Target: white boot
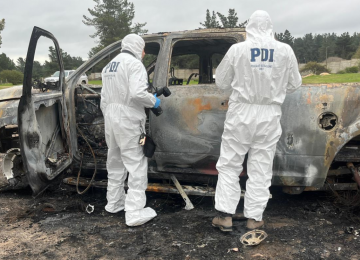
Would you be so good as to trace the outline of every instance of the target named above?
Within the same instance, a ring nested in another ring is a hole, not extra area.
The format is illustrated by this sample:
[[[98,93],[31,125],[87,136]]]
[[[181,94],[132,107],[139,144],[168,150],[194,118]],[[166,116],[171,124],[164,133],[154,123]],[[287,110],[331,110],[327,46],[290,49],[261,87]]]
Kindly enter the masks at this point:
[[[119,207],[115,208],[108,205],[105,206],[105,210],[110,213],[117,213],[123,210],[124,210],[125,206],[124,208],[124,204],[120,205]]]
[[[149,207],[141,209],[132,211],[126,211],[125,216],[126,221],[126,225],[131,226],[138,226],[143,224],[149,221],[158,215],[156,213],[152,208]]]
[[[116,202],[117,203],[109,203],[109,200],[108,202],[106,206],[105,205],[105,210],[110,213],[117,213],[123,210],[124,210],[125,206],[125,202],[126,196],[124,196],[124,199]]]

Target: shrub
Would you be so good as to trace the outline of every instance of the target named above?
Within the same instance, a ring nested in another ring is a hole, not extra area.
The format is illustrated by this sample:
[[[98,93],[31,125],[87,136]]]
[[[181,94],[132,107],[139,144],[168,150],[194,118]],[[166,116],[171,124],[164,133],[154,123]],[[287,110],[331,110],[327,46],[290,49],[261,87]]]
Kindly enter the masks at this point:
[[[336,73],[338,74],[343,74],[347,73],[343,70],[341,70]]]
[[[355,66],[351,67],[349,67],[345,68],[345,72],[348,73],[358,73],[359,71],[359,67]]]
[[[13,84],[14,85],[22,84],[24,75],[21,72],[13,70],[4,70],[0,72],[0,79],[3,83],[8,82]]]
[[[316,62],[308,62],[301,70],[301,72],[310,71],[314,74],[318,75],[324,72],[329,72],[328,69],[324,66]]]

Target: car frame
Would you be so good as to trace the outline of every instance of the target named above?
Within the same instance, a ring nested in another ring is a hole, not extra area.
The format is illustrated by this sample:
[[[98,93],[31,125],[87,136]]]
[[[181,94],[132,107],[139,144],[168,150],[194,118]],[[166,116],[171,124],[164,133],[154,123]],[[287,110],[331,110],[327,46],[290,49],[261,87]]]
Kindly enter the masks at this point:
[[[158,117],[148,111],[148,120],[147,129],[153,138],[157,146],[154,157],[149,160],[149,175],[155,178],[168,178],[172,174],[187,180],[207,180],[217,175],[215,165],[220,151],[221,137],[230,95],[218,89],[212,81],[212,72],[207,69],[210,63],[205,50],[216,53],[222,45],[221,53],[225,54],[231,44],[244,41],[246,37],[243,27],[233,29],[206,29],[144,35],[146,53],[158,51],[157,58],[147,69],[149,73],[153,72],[152,83],[155,87],[168,86],[172,93],[168,98],[161,97],[163,114]],[[81,75],[90,70],[102,60],[121,49],[121,40],[106,47],[83,64],[65,80],[58,43],[52,34],[35,26],[30,41],[24,77],[24,84],[19,102],[19,91],[1,95],[0,110],[8,111],[7,117],[0,117],[0,130],[10,124],[18,126],[19,146],[24,169],[22,173],[11,173],[13,177],[25,175],[35,195],[40,193],[62,172],[71,165],[80,166],[84,169],[106,170],[106,153],[97,158],[90,155],[84,156],[86,144],[107,151],[104,142],[94,142],[81,135],[80,124],[92,126],[93,132],[103,133],[100,113],[91,123],[86,121],[87,116],[78,115],[87,108],[86,101],[93,110],[100,101],[101,86],[81,87],[77,84]],[[292,94],[287,95],[282,108],[283,113],[281,123],[283,131],[277,146],[274,162],[272,184],[282,186],[286,192],[294,194],[307,190],[336,189],[357,189],[357,183],[338,181],[338,176],[357,175],[357,167],[349,167],[348,163],[360,163],[360,122],[359,83],[353,84],[334,84],[304,85]],[[32,84],[32,64],[37,41],[42,35],[53,40],[55,45],[60,67],[59,88],[48,92],[37,93]],[[197,85],[171,85],[174,80],[169,74],[172,55],[191,53],[196,49],[200,54],[200,69],[199,74],[208,79]],[[55,145],[60,149],[61,154],[50,156],[49,148]],[[43,119],[47,113],[51,113],[56,120],[50,124]],[[202,46],[202,42],[209,45]],[[176,49],[178,42],[180,47]]]

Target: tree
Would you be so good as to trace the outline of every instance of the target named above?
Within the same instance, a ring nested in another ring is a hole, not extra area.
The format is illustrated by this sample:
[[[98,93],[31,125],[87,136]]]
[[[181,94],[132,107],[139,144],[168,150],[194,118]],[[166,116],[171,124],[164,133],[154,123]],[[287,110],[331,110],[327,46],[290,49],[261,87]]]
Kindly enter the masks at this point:
[[[291,46],[292,47],[293,47],[294,39],[294,38],[288,30],[286,29],[284,33],[275,33],[275,38],[279,41],[287,44]]]
[[[44,72],[44,66],[43,66],[39,63],[41,62],[35,61],[33,63],[32,78],[38,79],[42,77],[46,77],[47,76]]]
[[[286,29],[284,33],[283,40],[283,42],[291,46],[292,48],[293,44],[294,38],[288,30]]]
[[[238,17],[236,12],[235,9],[229,9],[228,12],[228,16],[223,15],[219,12],[212,11],[212,15],[211,16],[210,12],[208,8],[206,11],[206,18],[204,22],[203,23],[199,23],[205,28],[220,28],[218,27],[229,28],[242,28],[246,26],[248,22],[248,19],[243,22],[239,24],[237,24],[238,20]],[[221,27],[220,25],[220,24],[217,19],[217,15],[220,20],[222,25]]]
[[[95,26],[96,32],[92,35],[90,37],[99,39],[99,44],[97,50],[100,50],[108,45],[121,39],[130,33],[135,33],[142,34],[147,32],[147,30],[142,28],[147,24],[145,23],[135,23],[135,25],[132,25],[132,21],[134,17],[135,13],[134,8],[134,4],[126,0],[94,0],[96,6],[92,9],[87,9],[92,17],[88,17],[83,14],[83,23],[88,26]],[[93,54],[93,50],[88,54]]]
[[[226,28],[234,28],[238,27],[238,23],[237,25],[238,19],[237,14],[235,11],[235,9],[229,9],[227,17],[219,12],[217,12],[217,16],[218,15],[223,27]]]
[[[355,53],[352,57],[352,59],[360,59],[360,44],[359,47],[358,47],[356,52]]]
[[[0,71],[7,70],[12,70],[16,69],[14,62],[8,57],[7,57],[5,53],[1,53],[3,54],[0,54]]]
[[[186,54],[188,55],[183,55],[172,57],[171,62],[171,67],[173,67],[177,69],[198,69],[199,67],[199,56],[195,54]]]
[[[216,15],[214,11],[213,10],[212,15],[211,17],[210,12],[208,8],[206,11],[206,19],[203,24],[202,22],[201,24],[201,21],[200,24],[206,28],[216,28],[220,27],[220,25],[218,21],[217,22],[217,18]]]
[[[59,70],[58,57],[57,59],[56,49],[50,45],[49,50],[49,61],[46,61],[41,69],[38,65],[40,64],[34,64],[33,74],[37,73],[39,75],[48,76]],[[73,57],[69,54],[61,49],[60,50],[62,57],[64,68],[66,70],[71,70],[76,69],[84,62],[81,57]],[[36,71],[35,69],[36,66]],[[34,75],[32,76],[35,77]]]
[[[19,57],[16,62],[16,69],[21,72],[24,73],[25,66],[26,60],[26,59],[21,58],[23,57]]]
[[[318,62],[326,61],[327,58],[335,56],[336,42],[337,37],[335,33],[329,34],[331,33],[327,33],[322,35],[323,39],[322,40],[321,46],[319,46],[318,53]]]
[[[337,38],[336,43],[336,55],[344,59],[350,59],[353,53],[351,53],[351,38],[348,32],[342,34]]]
[[[247,25],[249,21],[250,20],[245,20],[245,21],[239,24],[240,29],[241,28],[245,28]]]
[[[0,20],[0,48],[2,43],[1,31],[4,29],[5,25],[5,19],[1,19],[3,20]]]
[[[305,51],[303,39],[299,37],[299,38],[294,39],[294,43],[293,47],[295,55],[296,56],[299,63],[306,63],[305,55]]]
[[[360,49],[359,51],[360,45],[360,33],[356,33],[356,31],[351,37],[351,53],[350,51],[349,56],[351,56],[351,58],[358,57],[359,60],[360,56]],[[357,55],[355,54],[358,53]]]

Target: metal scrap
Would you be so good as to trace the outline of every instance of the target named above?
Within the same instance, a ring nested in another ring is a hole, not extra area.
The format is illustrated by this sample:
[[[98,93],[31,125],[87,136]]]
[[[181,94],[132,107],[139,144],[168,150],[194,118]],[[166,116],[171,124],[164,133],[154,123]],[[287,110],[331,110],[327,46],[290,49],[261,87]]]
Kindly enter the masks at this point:
[[[262,230],[253,230],[244,234],[240,239],[240,241],[243,245],[248,246],[254,246],[259,244],[267,238],[267,236],[268,236],[266,232]]]
[[[86,207],[86,209],[85,209],[88,214],[90,214],[94,212],[94,206],[90,204],[89,203]]]

